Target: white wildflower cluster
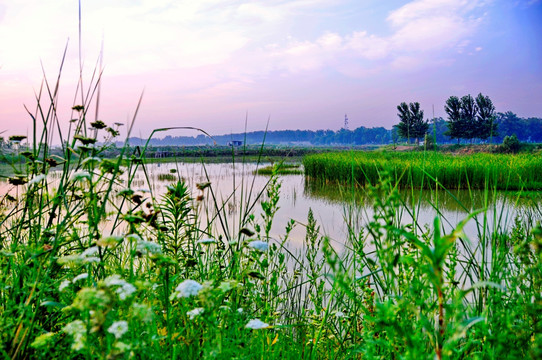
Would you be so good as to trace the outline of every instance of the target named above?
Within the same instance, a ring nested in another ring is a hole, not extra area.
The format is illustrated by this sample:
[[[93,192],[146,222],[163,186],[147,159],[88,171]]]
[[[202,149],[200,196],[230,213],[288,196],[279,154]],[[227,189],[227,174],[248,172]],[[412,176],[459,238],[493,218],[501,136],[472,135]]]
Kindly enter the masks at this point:
[[[245,328],[256,330],[267,328],[269,327],[269,324],[266,323],[261,321],[260,319],[252,319],[246,324]]]
[[[127,331],[128,333],[128,323],[125,321],[116,321],[109,327],[107,331],[115,336],[116,339],[120,339]]]
[[[137,303],[133,303],[132,306],[132,311],[134,315],[142,321],[146,323],[147,323],[151,322],[153,318],[153,314],[152,310],[148,305]]]
[[[269,245],[267,242],[259,240],[257,240],[250,242],[248,245],[248,247],[252,248],[258,251],[263,252],[267,251],[269,247]]]
[[[84,251],[81,254],[82,262],[85,263],[100,262],[100,258],[96,256],[95,255],[99,253],[99,249],[97,246],[93,246],[88,248]]]
[[[161,245],[150,241],[143,240],[139,235],[135,234],[131,234],[126,237],[129,240],[135,240],[136,244],[136,251],[142,254],[143,255],[151,255],[160,254],[162,253],[162,249]]]
[[[91,179],[91,175],[89,172],[85,171],[76,171],[71,175],[70,179],[74,181],[89,180]]]
[[[104,237],[97,241],[97,245],[101,246],[102,247],[114,247],[121,242],[124,238],[121,236],[106,236],[108,237]]]
[[[41,175],[36,176],[29,181],[28,184],[29,186],[35,184],[39,183],[46,178],[46,176],[45,174],[41,174]]]
[[[196,242],[197,244],[208,245],[213,244],[217,242],[215,239],[209,238],[205,238],[207,239],[201,239]]]
[[[98,157],[86,157],[81,163],[81,165],[85,165],[89,163],[98,163],[102,161],[102,159]]]
[[[115,274],[106,278],[104,281],[105,285],[109,287],[118,286],[115,291],[119,296],[120,300],[124,300],[131,296],[137,290],[135,286],[122,279],[119,275]]]
[[[174,295],[178,298],[187,298],[192,296],[196,296],[203,287],[201,284],[194,280],[188,279],[181,283],[176,287]]]
[[[72,282],[69,280],[64,280],[59,286],[59,291],[61,292],[66,288],[71,285]]]
[[[204,311],[204,308],[195,308],[195,309],[188,311],[187,314],[188,315],[190,320],[192,320],[197,316],[201,315]]]
[[[74,283],[74,284],[80,280],[83,280],[89,277],[88,273],[83,273],[81,274],[80,274],[73,278],[72,283]]]
[[[99,254],[99,249],[97,246],[93,246],[86,249],[80,254],[73,254],[61,257],[56,261],[61,265],[77,265],[89,263],[95,263],[100,262],[100,258],[94,255]]]
[[[67,324],[66,324],[62,330],[73,337],[73,343],[71,347],[73,350],[78,351],[83,349],[85,345],[86,337],[86,328],[82,320],[76,320]]]

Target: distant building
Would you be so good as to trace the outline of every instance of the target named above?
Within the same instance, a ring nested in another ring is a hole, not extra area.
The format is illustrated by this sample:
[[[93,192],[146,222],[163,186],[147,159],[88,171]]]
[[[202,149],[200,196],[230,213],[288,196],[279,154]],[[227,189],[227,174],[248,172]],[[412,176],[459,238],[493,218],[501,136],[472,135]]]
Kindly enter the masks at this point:
[[[228,142],[228,146],[237,147],[241,146],[243,145],[243,141],[235,140],[231,140],[233,141]]]

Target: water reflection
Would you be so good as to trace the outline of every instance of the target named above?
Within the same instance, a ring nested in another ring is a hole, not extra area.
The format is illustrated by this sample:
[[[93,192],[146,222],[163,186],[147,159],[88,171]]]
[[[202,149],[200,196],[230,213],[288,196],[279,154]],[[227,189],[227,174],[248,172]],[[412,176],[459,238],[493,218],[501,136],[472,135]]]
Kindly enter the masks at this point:
[[[132,184],[132,189],[148,191],[148,196],[158,199],[167,191],[167,186],[179,179],[184,179],[195,198],[204,193],[204,198],[197,205],[204,224],[210,219],[216,219],[218,214],[224,217],[228,228],[222,227],[218,221],[214,222],[213,233],[217,234],[228,232],[233,238],[243,225],[244,215],[248,211],[254,214],[257,221],[261,223],[262,210],[260,205],[265,196],[264,190],[269,180],[268,176],[253,174],[259,165],[253,163],[233,164],[171,163],[167,164],[151,164],[136,172]],[[334,244],[340,247],[348,238],[349,231],[359,232],[373,217],[373,203],[365,189],[356,189],[335,185],[324,185],[304,180],[304,175],[285,175],[280,178],[281,185],[279,209],[275,217],[271,231],[271,236],[279,241],[284,237],[286,225],[293,219],[297,222],[290,234],[288,245],[293,248],[301,248],[305,237],[304,223],[311,208],[322,233],[329,236]],[[448,232],[473,209],[489,208],[484,219],[483,214],[478,216],[479,223],[472,221],[466,228],[467,233],[473,238],[479,237],[481,222],[485,221],[490,230],[497,227],[508,228],[516,216],[540,216],[540,193],[534,193],[519,195],[515,193],[472,191],[403,191],[399,192],[404,205],[398,210],[403,223],[409,223],[414,216],[420,225],[428,224],[432,225],[434,217],[438,214],[442,215],[445,228]],[[15,188],[4,181],[0,183],[0,195],[9,192],[16,195],[17,191],[24,191],[24,187]],[[59,178],[59,173],[53,172],[49,175],[50,187],[54,187]],[[198,189],[197,184],[211,182],[210,188],[203,193]],[[124,184],[128,180],[124,174]]]

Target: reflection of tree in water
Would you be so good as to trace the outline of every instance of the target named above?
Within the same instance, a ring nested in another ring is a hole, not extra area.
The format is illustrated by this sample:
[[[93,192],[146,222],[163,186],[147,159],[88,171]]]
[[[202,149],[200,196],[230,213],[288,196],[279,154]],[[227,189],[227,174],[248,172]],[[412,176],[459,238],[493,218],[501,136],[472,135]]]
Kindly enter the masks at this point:
[[[527,192],[521,193],[514,191],[509,192],[501,191],[487,191],[487,195],[484,190],[440,190],[400,189],[399,191],[402,200],[407,207],[411,208],[415,206],[425,210],[431,209],[436,207],[440,210],[454,212],[463,212],[467,213],[473,210],[493,206],[512,206],[518,209],[528,210],[530,214],[534,212],[542,213],[542,207],[540,203],[542,199],[542,192]],[[350,202],[354,199],[356,204],[360,206],[372,206],[373,200],[369,195],[368,189],[335,183],[324,183],[305,179],[305,194],[310,197],[327,201],[331,203],[341,203]]]

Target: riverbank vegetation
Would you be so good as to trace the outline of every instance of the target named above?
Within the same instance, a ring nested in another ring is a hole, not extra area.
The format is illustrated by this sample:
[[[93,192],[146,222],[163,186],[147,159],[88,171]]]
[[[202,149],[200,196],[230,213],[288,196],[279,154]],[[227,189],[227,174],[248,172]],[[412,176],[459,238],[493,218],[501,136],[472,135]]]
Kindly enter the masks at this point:
[[[373,152],[352,151],[310,155],[304,158],[303,162],[306,176],[322,181],[334,181],[346,183],[352,183],[359,186],[374,185],[380,182],[384,173],[389,174],[397,186],[404,188],[433,188],[437,186],[449,189],[478,189],[519,190],[537,190],[542,189],[542,157],[529,154],[498,154],[478,153],[466,155],[453,155],[430,151],[418,152],[395,152],[389,151]]]
[[[281,181],[276,166],[264,190],[251,189],[251,179],[243,179],[244,189],[234,195],[243,199],[238,223],[226,222],[225,207],[214,195],[214,183],[200,184],[198,194],[190,194],[180,179],[159,196],[131,185],[136,169],[145,169],[145,161],[124,167],[99,158],[100,148],[80,150],[82,161],[76,166],[65,166],[54,182],[41,173],[40,159],[27,161],[28,182],[12,186],[22,191],[3,195],[0,223],[0,331],[3,357],[15,359],[33,358],[72,359],[148,358],[331,359],[373,358],[460,359],[538,358],[542,352],[541,314],[542,304],[542,228],[535,222],[542,218],[541,208],[508,224],[504,219],[490,225],[487,210],[471,213],[451,231],[444,233],[443,219],[436,217],[433,224],[423,224],[416,219],[415,206],[405,207],[393,177],[386,175],[367,189],[373,211],[362,228],[352,228],[339,247],[322,234],[312,212],[308,211],[302,248],[296,251],[289,248],[294,221],[287,224],[281,237],[270,237],[270,228],[278,208]],[[467,221],[476,223],[476,233],[469,239],[462,230]],[[202,213],[212,214],[204,223]],[[406,213],[413,220],[404,223]]]

